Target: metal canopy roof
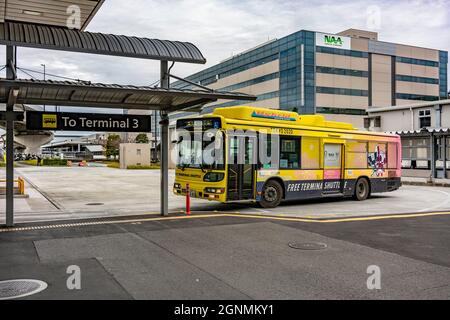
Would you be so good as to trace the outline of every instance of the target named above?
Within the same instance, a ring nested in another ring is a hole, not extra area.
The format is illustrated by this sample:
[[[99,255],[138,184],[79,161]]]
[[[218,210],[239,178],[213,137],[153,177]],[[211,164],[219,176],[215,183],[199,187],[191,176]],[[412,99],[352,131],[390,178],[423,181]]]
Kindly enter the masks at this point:
[[[400,135],[428,135],[432,133],[437,134],[443,134],[450,133],[450,128],[442,127],[437,128],[433,128],[429,127],[431,128],[424,128],[417,130],[406,130],[394,131],[388,132],[388,133]]]
[[[91,20],[95,15],[104,2],[104,0],[21,0],[0,0],[0,22],[8,21],[34,23],[61,26],[66,26],[68,15],[67,11],[70,6],[75,5],[80,9],[80,16],[81,30],[84,30]]]
[[[58,50],[127,57],[181,62],[203,64],[207,62],[198,48],[191,43],[175,41],[151,39],[109,34],[96,33],[74,30],[63,27],[21,23],[6,22],[0,24],[0,44],[54,50]]]
[[[213,92],[205,90],[167,89],[150,87],[126,86],[112,84],[90,83],[45,80],[12,80],[0,79],[0,103],[6,103],[8,99],[11,89],[19,90],[15,103],[35,105],[49,105],[130,109],[157,110],[163,110],[170,112],[213,102],[219,99],[242,100],[254,101],[257,97],[245,94],[226,92]]]

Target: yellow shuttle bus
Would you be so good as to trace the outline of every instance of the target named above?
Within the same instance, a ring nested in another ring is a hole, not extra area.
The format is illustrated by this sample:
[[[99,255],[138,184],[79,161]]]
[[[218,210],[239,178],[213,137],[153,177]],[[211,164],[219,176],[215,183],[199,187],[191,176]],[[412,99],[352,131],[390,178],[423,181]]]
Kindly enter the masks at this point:
[[[238,106],[239,107],[218,108],[211,114],[189,119],[181,119],[177,121],[177,137],[173,142],[177,144],[177,165],[174,191],[175,195],[186,196],[188,183],[191,197],[224,202],[255,201],[265,208],[277,207],[282,201],[326,197],[353,197],[358,200],[366,200],[371,194],[397,190],[401,185],[401,144],[399,136],[357,130],[351,124],[327,121],[321,115],[302,115],[287,111]]]

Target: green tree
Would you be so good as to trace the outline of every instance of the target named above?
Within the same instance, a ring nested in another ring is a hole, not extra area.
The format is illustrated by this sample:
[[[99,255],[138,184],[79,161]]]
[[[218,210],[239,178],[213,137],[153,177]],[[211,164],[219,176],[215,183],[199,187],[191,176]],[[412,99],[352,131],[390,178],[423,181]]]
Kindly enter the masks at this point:
[[[119,135],[117,134],[112,134],[107,137],[106,151],[106,156],[108,157],[112,157],[116,158],[119,154],[119,149],[121,141],[121,139]]]
[[[149,140],[147,134],[143,133],[141,133],[137,135],[135,139],[135,143],[148,144],[149,142]]]

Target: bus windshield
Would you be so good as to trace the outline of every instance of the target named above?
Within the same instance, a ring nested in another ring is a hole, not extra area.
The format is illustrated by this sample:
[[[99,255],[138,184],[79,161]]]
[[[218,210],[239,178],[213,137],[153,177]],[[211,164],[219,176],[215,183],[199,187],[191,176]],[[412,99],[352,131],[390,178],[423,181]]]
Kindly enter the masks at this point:
[[[194,120],[181,120],[177,121],[178,151],[177,167],[182,169],[187,168],[192,168],[206,170],[224,170],[224,152],[223,133],[220,129],[220,119],[196,119]]]

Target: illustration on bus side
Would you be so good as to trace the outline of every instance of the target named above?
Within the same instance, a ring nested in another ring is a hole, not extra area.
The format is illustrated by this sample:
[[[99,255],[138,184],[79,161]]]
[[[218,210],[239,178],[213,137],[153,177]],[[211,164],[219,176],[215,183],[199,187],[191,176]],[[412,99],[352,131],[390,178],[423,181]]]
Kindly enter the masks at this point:
[[[385,172],[385,167],[387,163],[386,158],[386,153],[381,150],[379,145],[377,145],[375,151],[375,152],[369,154],[368,158],[368,162],[369,166],[373,169],[372,176],[382,177]]]

